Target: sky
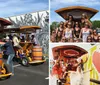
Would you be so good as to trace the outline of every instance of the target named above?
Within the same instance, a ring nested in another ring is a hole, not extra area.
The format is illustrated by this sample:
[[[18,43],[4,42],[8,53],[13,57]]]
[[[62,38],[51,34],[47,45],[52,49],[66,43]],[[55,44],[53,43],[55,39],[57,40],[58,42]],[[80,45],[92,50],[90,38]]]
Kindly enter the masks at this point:
[[[50,11],[51,11],[50,14],[50,18],[51,16],[50,20],[51,22],[56,21],[61,22],[59,21],[64,21],[64,19],[58,15],[55,11],[55,10],[66,7],[71,6],[84,6],[96,9],[99,11],[100,11],[100,0],[51,0],[50,8],[51,6]],[[94,20],[100,20],[100,12],[98,12],[91,20],[93,21]]]
[[[33,12],[45,10],[48,10],[49,8],[49,0],[0,0],[0,17],[7,17],[23,14]],[[64,19],[60,17],[56,12],[55,14],[55,10],[59,9],[60,8],[71,6],[77,6],[75,5],[84,6],[90,7],[96,9],[100,11],[100,0],[50,0],[50,18],[51,18],[50,20],[51,22],[56,21],[64,21]],[[91,20],[100,20],[100,12],[96,14]]]
[[[48,4],[49,6],[49,1],[47,0],[0,0],[0,17],[8,17],[22,14],[33,12],[46,10],[50,9],[49,8]]]

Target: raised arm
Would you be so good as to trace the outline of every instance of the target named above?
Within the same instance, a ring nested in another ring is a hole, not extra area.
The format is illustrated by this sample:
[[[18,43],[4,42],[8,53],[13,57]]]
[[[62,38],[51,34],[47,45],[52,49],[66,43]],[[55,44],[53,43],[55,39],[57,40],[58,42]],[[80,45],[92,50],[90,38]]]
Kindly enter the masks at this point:
[[[76,38],[76,36],[74,32],[74,29],[72,27],[72,37]]]
[[[56,28],[56,35],[58,32],[58,28]]]
[[[65,35],[65,30],[66,30],[65,28],[62,34],[62,37],[66,36]]]
[[[79,38],[81,38],[82,34],[82,28],[79,35]]]
[[[92,27],[92,24],[89,19],[86,19],[86,22],[90,25],[88,26]]]
[[[94,69],[91,69],[89,70],[82,72],[85,73],[92,71]]]

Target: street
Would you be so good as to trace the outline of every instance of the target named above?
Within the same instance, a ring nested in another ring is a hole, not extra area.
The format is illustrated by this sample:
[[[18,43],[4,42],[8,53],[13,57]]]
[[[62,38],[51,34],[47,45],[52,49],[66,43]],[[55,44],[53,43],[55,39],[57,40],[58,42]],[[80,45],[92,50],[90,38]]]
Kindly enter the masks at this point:
[[[14,63],[15,72],[14,76],[12,76],[8,79],[0,81],[0,85],[49,85],[48,82],[49,84],[48,75],[48,59],[45,63],[38,65],[30,65],[29,67],[25,67],[15,62]]]

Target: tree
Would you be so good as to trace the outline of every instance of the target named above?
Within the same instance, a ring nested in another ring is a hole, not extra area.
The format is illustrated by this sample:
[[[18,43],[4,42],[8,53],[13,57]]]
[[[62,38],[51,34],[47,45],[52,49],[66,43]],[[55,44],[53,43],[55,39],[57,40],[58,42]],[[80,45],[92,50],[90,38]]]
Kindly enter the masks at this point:
[[[93,29],[100,28],[100,21],[98,20],[94,20],[96,21],[92,21]]]
[[[52,24],[50,26],[50,30],[51,32],[57,28],[58,26],[59,28],[59,22],[52,22]]]

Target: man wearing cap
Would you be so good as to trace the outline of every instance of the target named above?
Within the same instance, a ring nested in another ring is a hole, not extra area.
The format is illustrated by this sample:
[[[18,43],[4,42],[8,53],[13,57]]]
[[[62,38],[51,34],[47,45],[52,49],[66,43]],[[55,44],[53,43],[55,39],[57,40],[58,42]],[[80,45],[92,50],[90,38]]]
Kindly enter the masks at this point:
[[[6,40],[6,44],[5,42],[3,46],[6,47],[7,55],[8,55],[7,64],[9,65],[10,69],[10,70],[12,73],[13,76],[14,74],[13,61],[13,59],[15,55],[14,49],[13,48],[12,43],[9,38],[8,35],[5,40]]]

